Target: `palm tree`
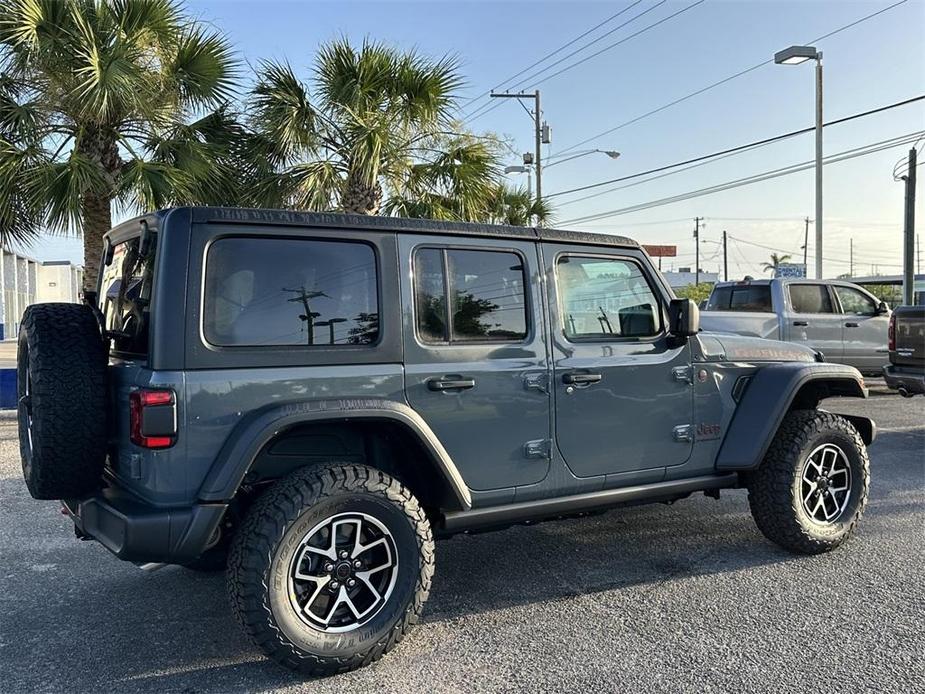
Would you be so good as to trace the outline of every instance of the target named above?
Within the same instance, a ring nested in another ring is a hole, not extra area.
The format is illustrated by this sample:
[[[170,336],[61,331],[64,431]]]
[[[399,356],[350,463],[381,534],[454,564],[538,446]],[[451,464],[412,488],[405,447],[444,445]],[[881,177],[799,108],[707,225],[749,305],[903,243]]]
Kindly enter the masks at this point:
[[[780,265],[789,261],[793,257],[790,255],[779,255],[776,253],[772,253],[770,257],[770,262],[764,262],[761,267],[765,271],[770,271],[773,277],[775,276]]]
[[[28,240],[44,225],[53,230],[83,233],[86,290],[95,289],[103,235],[110,227],[113,202],[125,208],[159,208],[170,204],[226,202],[234,198],[233,185],[241,177],[232,175],[238,129],[226,106],[236,68],[229,43],[218,33],[191,21],[173,0],[0,0],[0,61],[3,76],[0,86],[0,236]]]
[[[263,62],[258,67],[258,80],[250,96],[249,123],[254,132],[252,152],[257,180],[253,205],[339,211],[357,214],[398,214],[449,219],[477,220],[484,218],[499,177],[499,158],[490,140],[461,133],[452,120],[457,91],[462,83],[455,58],[433,60],[367,40],[357,49],[344,38],[322,46],[317,56],[312,89],[298,78],[287,63]]]
[[[553,210],[548,201],[544,199],[539,200],[533,197],[523,188],[511,188],[500,184],[495,189],[491,200],[487,217],[484,221],[497,224],[505,224],[518,226],[541,225],[547,225],[553,218]]]

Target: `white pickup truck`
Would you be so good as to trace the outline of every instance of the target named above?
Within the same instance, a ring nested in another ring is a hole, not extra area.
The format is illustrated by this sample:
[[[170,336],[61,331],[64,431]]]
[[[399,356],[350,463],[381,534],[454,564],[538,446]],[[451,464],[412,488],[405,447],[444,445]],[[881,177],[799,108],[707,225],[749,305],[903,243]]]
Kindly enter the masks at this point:
[[[822,353],[826,361],[851,365],[866,375],[881,375],[883,366],[888,363],[888,330],[890,310],[887,305],[859,286],[840,280],[780,279],[717,282],[702,312],[701,329],[705,331],[733,333],[805,344]]]

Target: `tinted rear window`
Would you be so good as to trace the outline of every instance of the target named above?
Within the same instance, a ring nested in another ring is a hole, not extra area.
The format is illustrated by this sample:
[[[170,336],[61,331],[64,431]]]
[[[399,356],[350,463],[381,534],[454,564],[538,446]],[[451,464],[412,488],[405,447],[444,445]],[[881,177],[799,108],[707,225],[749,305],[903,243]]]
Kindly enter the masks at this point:
[[[743,285],[739,286],[728,286],[718,287],[713,290],[705,310],[712,311],[773,312],[770,285]]]
[[[203,331],[207,342],[219,346],[320,346],[367,345],[377,341],[379,331],[376,260],[373,248],[362,243],[305,239],[253,238],[223,238],[212,244],[207,257],[204,296]]]

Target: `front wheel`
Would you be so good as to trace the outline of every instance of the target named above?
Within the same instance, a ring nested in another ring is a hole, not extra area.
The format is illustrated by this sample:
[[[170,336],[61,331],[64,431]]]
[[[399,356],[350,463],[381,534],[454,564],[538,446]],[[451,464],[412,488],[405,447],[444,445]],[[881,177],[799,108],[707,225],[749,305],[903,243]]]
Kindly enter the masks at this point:
[[[870,473],[867,449],[854,426],[845,418],[823,411],[807,410],[790,412],[785,417],[762,463],[747,479],[749,504],[757,526],[766,537],[782,547],[796,553],[815,554],[834,549],[851,535],[859,520],[867,503]]]
[[[228,564],[228,586],[234,615],[256,645],[275,661],[309,675],[325,675],[350,670],[375,661],[402,639],[407,630],[417,621],[429,591],[434,565],[434,550],[430,524],[414,496],[400,482],[379,470],[359,465],[329,465],[300,469],[277,483],[257,501],[233,539]]]

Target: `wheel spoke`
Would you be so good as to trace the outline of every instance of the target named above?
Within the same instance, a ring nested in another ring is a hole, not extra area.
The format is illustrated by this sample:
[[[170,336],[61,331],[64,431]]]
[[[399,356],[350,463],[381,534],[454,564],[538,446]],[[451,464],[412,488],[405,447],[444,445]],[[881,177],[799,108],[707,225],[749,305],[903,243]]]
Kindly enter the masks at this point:
[[[306,577],[306,580],[314,580],[316,584],[315,588],[302,607],[302,611],[309,616],[314,616],[311,612],[311,608],[314,603],[325,587],[331,579],[330,575],[321,577]]]
[[[365,545],[356,543],[352,558],[358,558],[360,555],[373,548],[380,545],[385,545],[388,550],[388,543],[384,537]]]

